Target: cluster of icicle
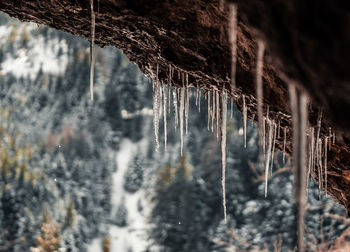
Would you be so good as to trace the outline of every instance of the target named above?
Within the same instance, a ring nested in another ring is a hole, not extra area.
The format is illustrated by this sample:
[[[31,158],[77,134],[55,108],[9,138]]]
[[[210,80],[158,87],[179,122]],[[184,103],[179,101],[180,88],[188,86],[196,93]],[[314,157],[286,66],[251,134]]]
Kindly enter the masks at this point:
[[[307,162],[308,162],[307,166],[308,170],[307,177],[307,183],[312,172],[318,177],[319,190],[324,189],[326,195],[327,193],[327,153],[330,149],[332,144],[335,144],[336,136],[335,138],[335,133],[330,127],[328,130],[328,135],[322,137],[320,136],[322,117],[322,111],[320,110],[318,117],[317,123],[316,127],[308,127],[306,132],[307,136],[307,150],[308,155]]]
[[[292,144],[293,148],[293,158],[295,189],[295,199],[297,207],[297,241],[298,251],[305,251],[304,240],[304,215],[307,202],[307,190],[309,177],[311,172],[318,175],[319,189],[323,188],[327,194],[327,152],[335,142],[335,134],[330,127],[328,136],[320,137],[322,117],[322,112],[319,113],[316,129],[313,127],[308,127],[308,110],[307,112],[308,99],[306,93],[296,88],[296,84],[291,81],[288,85],[289,89],[290,103],[292,114],[292,118],[293,140]],[[276,122],[269,118],[269,106],[264,117],[263,112],[262,74],[264,45],[262,41],[258,41],[256,80],[257,105],[259,133],[260,159],[261,164],[264,163],[265,175],[265,198],[267,195],[267,191],[269,172],[271,175],[274,159],[274,151],[276,142],[280,137],[281,130],[280,121]],[[285,155],[287,128],[283,127],[283,162],[285,162]]]
[[[157,151],[159,147],[159,121],[163,113],[164,127],[164,147],[166,150],[167,142],[167,113],[170,113],[172,99],[173,108],[175,119],[175,131],[179,126],[180,138],[180,152],[183,153],[184,137],[184,123],[186,135],[188,134],[188,118],[190,91],[190,86],[188,76],[188,72],[180,70],[169,64],[166,82],[161,82],[158,77],[159,73],[159,65],[157,64],[155,71],[150,70],[153,81],[153,121],[156,149]],[[216,130],[216,137],[220,139],[222,166],[222,188],[224,216],[225,224],[226,222],[226,203],[225,184],[226,162],[226,131],[228,94],[224,87],[219,90],[207,91],[204,96],[207,101],[208,118],[207,123],[208,130],[212,131]],[[237,9],[235,3],[230,6],[229,36],[231,47],[231,62],[232,66],[231,75],[231,93],[233,93],[235,86],[236,62],[237,54],[236,50],[237,46]],[[244,94],[242,99],[243,109],[243,119],[244,147],[246,147],[247,113],[247,108]],[[200,105],[201,91],[197,85],[196,96],[196,104],[200,112]],[[177,78],[182,84],[181,88],[173,85],[174,74],[177,74]],[[231,119],[232,117],[232,106],[233,102],[231,97]]]
[[[189,100],[191,96],[190,89],[191,84],[189,82],[189,73],[169,65],[167,72],[167,80],[163,82],[159,80],[159,64],[156,64],[155,71],[150,70],[151,76],[153,80],[153,124],[156,150],[158,150],[160,146],[159,135],[159,127],[161,118],[163,115],[164,135],[164,148],[166,151],[167,145],[167,118],[173,106],[174,120],[175,124],[174,125],[176,131],[179,127],[180,139],[180,152],[183,153],[184,145],[184,134],[188,135]],[[222,185],[223,197],[224,219],[226,220],[225,178],[226,162],[226,134],[227,112],[228,95],[225,89],[222,86],[222,90],[205,91],[205,99],[207,100],[208,118],[207,123],[208,130],[215,131],[217,139],[220,135],[221,147],[222,169]],[[244,127],[244,139],[246,139],[247,109],[244,96],[243,95]],[[201,90],[197,85],[195,94],[196,104],[200,112],[201,98]],[[175,86],[173,83],[174,75],[182,83],[181,87]]]
[[[294,83],[289,83],[289,89],[293,128],[293,160],[296,190],[295,195],[298,212],[297,218],[298,242],[299,251],[304,251],[303,237],[304,223],[304,214],[307,196],[306,191],[308,180],[311,172],[317,173],[320,187],[323,187],[327,192],[327,149],[335,140],[335,135],[329,128],[329,136],[320,138],[322,114],[320,113],[316,129],[308,126],[307,105],[307,97],[305,93],[296,89]],[[166,150],[167,142],[167,115],[173,106],[175,121],[175,131],[179,126],[180,138],[180,150],[182,155],[184,142],[184,129],[188,135],[188,120],[190,89],[188,72],[180,70],[171,65],[168,66],[167,81],[162,83],[158,78],[159,70],[158,63],[154,74],[151,70],[151,75],[153,79],[153,119],[156,148],[159,149],[159,121],[163,113],[164,127],[164,145]],[[263,110],[263,60],[265,45],[263,41],[258,40],[256,68],[256,96],[259,138],[259,163],[265,171],[265,197],[267,196],[268,180],[272,173],[276,141],[283,142],[283,162],[285,163],[287,128],[281,126],[281,120],[275,122],[269,115],[269,107],[267,107],[265,116]],[[205,91],[205,98],[207,102],[207,128],[212,131],[216,130],[216,135],[221,140],[222,178],[222,198],[224,213],[224,219],[226,224],[226,199],[225,192],[226,154],[226,131],[228,94],[224,87],[220,90]],[[235,93],[235,82],[237,55],[237,8],[236,4],[229,4],[230,13],[229,24],[229,39],[231,47],[231,119],[232,115],[233,94]],[[241,95],[242,100],[244,147],[246,147],[247,113],[246,95]],[[200,112],[200,103],[201,91],[197,85],[196,96],[196,104]],[[175,73],[182,84],[181,88],[173,85],[173,80]],[[308,165],[304,164],[308,153]],[[306,166],[308,173],[304,174]]]
[[[157,64],[155,74],[151,71],[151,76],[153,80],[153,121],[155,140],[156,146],[156,150],[158,150],[160,145],[159,142],[159,120],[163,114],[164,136],[164,147],[166,151],[167,145],[167,114],[170,113],[171,105],[173,108],[175,119],[175,131],[179,126],[180,136],[180,150],[181,154],[183,153],[184,137],[184,127],[186,135],[188,134],[188,121],[190,90],[188,78],[188,72],[183,71],[173,68],[170,64],[168,70],[168,77],[167,82],[161,82],[158,77],[159,73],[159,64]],[[178,78],[182,83],[182,87],[177,87],[173,85],[172,80],[174,77],[174,73],[176,69]],[[197,89],[197,95],[201,94],[198,87]],[[171,104],[171,97],[172,98],[172,106]]]

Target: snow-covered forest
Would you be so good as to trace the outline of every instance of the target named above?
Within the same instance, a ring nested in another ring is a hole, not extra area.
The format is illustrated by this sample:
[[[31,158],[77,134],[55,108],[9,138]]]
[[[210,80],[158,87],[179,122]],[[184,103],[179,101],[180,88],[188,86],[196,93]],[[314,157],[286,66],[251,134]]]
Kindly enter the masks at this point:
[[[89,43],[81,38],[37,24],[22,23],[0,12],[0,251],[86,251],[91,252],[124,251],[128,252],[155,251],[291,251],[296,247],[296,229],[293,174],[290,159],[276,149],[268,154],[274,156],[268,180],[266,198],[265,185],[265,170],[259,166],[258,130],[255,124],[245,119],[235,107],[227,112],[226,176],[225,180],[227,223],[225,225],[222,198],[220,138],[217,125],[208,119],[207,100],[209,96],[202,91],[190,89],[188,95],[188,117],[176,123],[172,105],[156,112],[157,116],[166,114],[167,120],[162,117],[154,123],[154,82],[146,76],[115,47],[95,48],[94,100],[90,101],[89,84],[90,78]],[[344,209],[328,196],[327,197],[310,178],[308,185],[308,201],[305,219],[305,240],[309,251],[326,251],[337,246],[345,246],[349,223]],[[154,138],[154,128],[159,128],[159,149]],[[37,250],[47,244],[55,246],[52,250]],[[167,134],[163,133],[167,121]],[[167,148],[163,145],[167,135]],[[48,233],[56,238],[50,240]]]

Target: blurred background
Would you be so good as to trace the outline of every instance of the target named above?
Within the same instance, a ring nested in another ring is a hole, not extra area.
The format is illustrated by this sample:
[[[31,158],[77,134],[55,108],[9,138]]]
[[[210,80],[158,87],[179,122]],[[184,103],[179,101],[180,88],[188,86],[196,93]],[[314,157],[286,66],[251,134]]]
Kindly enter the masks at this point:
[[[200,113],[195,105],[195,90],[191,90],[189,122],[189,132],[185,139],[184,154],[180,155],[180,130],[175,131],[173,113],[168,114],[168,147],[166,152],[162,143],[159,152],[155,151],[152,117],[152,82],[116,48],[96,48],[95,83],[95,100],[91,102],[89,96],[89,43],[83,39],[40,25],[19,22],[0,12],[0,251],[86,251],[90,252],[187,251],[291,251],[295,245],[295,216],[293,176],[288,157],[286,163],[282,163],[282,153],[276,151],[272,175],[269,180],[268,197],[264,198],[264,172],[258,169],[257,131],[254,124],[248,121],[247,148],[243,147],[242,116],[235,107],[227,125],[227,166],[226,189],[228,224],[224,225],[221,189],[221,157],[216,133],[207,130],[207,117],[206,100],[202,97]],[[310,180],[306,224],[306,242],[310,251],[328,251],[346,247],[349,222],[344,209],[328,196],[318,191],[318,186]],[[160,120],[160,137],[163,141],[163,124]]]

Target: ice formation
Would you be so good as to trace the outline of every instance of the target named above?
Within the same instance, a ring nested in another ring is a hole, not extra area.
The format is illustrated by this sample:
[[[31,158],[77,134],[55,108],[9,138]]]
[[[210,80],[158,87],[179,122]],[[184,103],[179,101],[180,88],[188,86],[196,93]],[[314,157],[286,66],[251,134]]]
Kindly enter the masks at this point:
[[[265,156],[265,197],[267,197],[268,175],[269,173],[269,165],[271,154],[272,141],[273,129],[273,125],[271,120],[267,119],[268,129],[269,130],[268,133],[267,146]]]
[[[285,163],[285,159],[286,149],[285,151],[286,145],[286,127],[284,127],[283,132],[284,135],[283,140],[283,155],[282,153],[283,157],[282,155],[283,163]]]
[[[156,149],[157,151],[159,148],[159,134],[158,136],[159,128],[159,115],[160,97],[160,86],[158,80],[158,69],[159,67],[157,63],[157,70],[156,80],[153,80],[153,123],[155,139]]]
[[[295,197],[297,208],[297,241],[298,251],[305,252],[304,237],[304,216],[306,204],[306,188],[305,163],[306,141],[307,112],[307,99],[306,95],[302,92],[296,89],[295,84],[289,84],[289,90],[290,100],[292,115],[293,137],[293,159],[295,187]]]
[[[92,0],[90,0],[91,16],[91,24],[90,43],[90,99],[93,100],[94,98],[93,94],[94,80],[94,72],[95,50],[94,46],[95,42],[95,18],[94,5],[94,1]]]
[[[245,100],[245,95],[242,95],[243,103],[243,124],[244,140],[244,148],[246,148],[246,144],[247,136],[246,138],[247,130],[247,106]]]
[[[180,144],[181,156],[183,153],[183,146],[184,140],[183,135],[184,135],[183,131],[184,125],[184,112],[185,94],[185,88],[183,87],[181,88],[180,89],[180,99],[179,114],[179,118],[180,126],[179,124],[180,130]]]
[[[221,151],[222,171],[222,191],[223,203],[222,201],[224,212],[224,217],[225,225],[227,221],[226,214],[226,195],[225,184],[226,164],[226,132],[227,112],[227,96],[225,92],[221,95],[220,103],[221,115],[221,120],[220,125],[221,125],[220,129],[221,143]],[[219,118],[217,118],[218,122]]]
[[[166,151],[167,147],[167,98],[168,90],[166,89],[170,89],[170,87],[166,85],[163,85],[163,115],[164,133],[164,148]]]

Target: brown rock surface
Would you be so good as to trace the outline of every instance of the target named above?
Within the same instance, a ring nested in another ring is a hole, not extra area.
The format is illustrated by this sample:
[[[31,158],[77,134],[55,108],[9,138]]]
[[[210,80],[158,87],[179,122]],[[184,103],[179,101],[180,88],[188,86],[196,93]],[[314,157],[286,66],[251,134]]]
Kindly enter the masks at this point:
[[[233,97],[240,110],[242,105],[240,94],[245,93],[249,119],[256,113],[255,88],[254,77],[255,69],[256,42],[253,35],[266,40],[267,51],[265,55],[264,78],[264,104],[269,106],[269,117],[281,122],[281,126],[288,128],[287,133],[288,144],[287,152],[291,152],[290,142],[291,134],[287,87],[280,77],[285,76],[298,82],[300,87],[308,91],[315,106],[310,105],[309,112],[310,125],[315,126],[319,110],[317,106],[322,106],[326,115],[322,125],[322,135],[328,135],[328,127],[336,128],[337,140],[328,153],[328,193],[350,211],[350,142],[346,136],[350,133],[350,121],[346,116],[350,108],[349,38],[349,12],[332,1],[319,1],[320,12],[317,5],[309,5],[300,1],[284,1],[280,0],[268,1],[238,1],[239,25],[237,73],[236,77],[237,89]],[[169,0],[165,1],[155,0],[95,0],[96,20],[96,44],[103,46],[111,45],[120,49],[148,75],[154,75],[157,63],[159,66],[159,79],[166,82],[169,64],[176,69],[172,84],[180,86],[182,81],[177,77],[177,71],[188,73],[190,85],[208,90],[230,88],[230,48],[227,35],[228,7],[221,11],[219,1],[195,0]],[[90,17],[89,0],[1,0],[0,10],[23,21],[29,21],[47,25],[87,39],[90,35]],[[277,145],[281,150],[283,143],[283,138],[277,140]],[[334,19],[327,26],[329,16]],[[317,181],[317,171],[312,174]],[[326,11],[327,4],[331,7]]]

